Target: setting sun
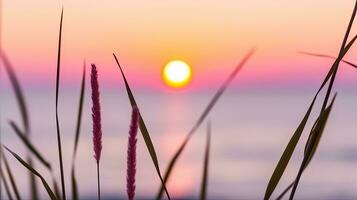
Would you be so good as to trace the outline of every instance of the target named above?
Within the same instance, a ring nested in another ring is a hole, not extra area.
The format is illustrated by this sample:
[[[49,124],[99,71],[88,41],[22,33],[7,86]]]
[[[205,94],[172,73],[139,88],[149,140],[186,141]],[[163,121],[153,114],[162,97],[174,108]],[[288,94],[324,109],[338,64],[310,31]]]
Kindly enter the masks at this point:
[[[191,69],[189,65],[183,61],[179,60],[175,60],[171,61],[167,64],[166,65],[163,70],[163,79],[166,84],[167,85],[174,88],[182,88],[186,86],[190,81],[191,79],[192,73]]]

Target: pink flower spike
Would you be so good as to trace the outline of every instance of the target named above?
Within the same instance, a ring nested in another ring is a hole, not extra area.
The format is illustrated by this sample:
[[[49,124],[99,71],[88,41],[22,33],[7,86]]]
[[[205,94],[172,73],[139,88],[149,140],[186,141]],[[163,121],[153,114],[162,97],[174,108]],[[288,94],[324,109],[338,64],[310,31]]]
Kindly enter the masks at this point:
[[[101,122],[100,101],[100,97],[98,79],[98,75],[96,67],[93,63],[92,65],[91,72],[91,79],[92,97],[91,95],[92,101],[92,111],[93,131],[93,141],[94,157],[96,160],[97,164],[99,164],[102,148],[102,133]]]
[[[128,200],[133,200],[135,196],[135,184],[136,164],[136,152],[137,134],[140,115],[138,109],[135,105],[132,110],[131,122],[130,127],[128,140],[127,161],[127,190]]]

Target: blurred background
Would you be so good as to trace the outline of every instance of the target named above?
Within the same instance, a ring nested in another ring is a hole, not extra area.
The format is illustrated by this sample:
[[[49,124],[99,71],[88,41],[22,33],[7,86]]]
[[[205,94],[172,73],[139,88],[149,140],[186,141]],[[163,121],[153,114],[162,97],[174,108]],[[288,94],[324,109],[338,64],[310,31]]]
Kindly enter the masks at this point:
[[[257,51],[234,80],[208,117],[212,123],[212,139],[208,194],[211,199],[262,199],[269,179],[286,145],[305,113],[333,60],[302,55],[296,52],[305,51],[337,56],[354,4],[353,0],[339,1],[307,0],[295,1],[272,0],[230,1],[134,1],[130,2],[108,0],[102,1],[84,0],[59,2],[40,0],[25,1],[17,0],[2,0],[2,47],[9,57],[23,86],[30,114],[32,141],[54,165],[56,174],[59,181],[55,116],[55,86],[58,31],[62,3],[64,7],[61,80],[59,111],[67,186],[70,191],[70,163],[72,154],[83,60],[98,65],[103,121],[103,148],[101,165],[103,197],[125,197],[126,153],[130,114],[130,106],[121,76],[112,56],[114,51],[123,66],[157,151],[161,168],[163,172],[169,160],[217,90],[239,61],[250,48],[256,47]],[[357,114],[357,71],[349,65],[341,64],[334,87],[338,95],[316,156],[303,175],[296,194],[297,199],[357,199],[357,176],[354,172],[357,166],[356,124]],[[168,187],[174,198],[197,198],[202,174],[205,139],[205,122],[191,140],[175,168]],[[92,147],[90,90],[87,86],[86,90],[83,123],[77,159],[77,172],[80,196],[90,199],[96,195],[96,171]],[[0,72],[1,118],[2,143],[24,156],[25,149],[8,124],[9,118],[20,123],[20,114],[8,78],[2,68]],[[144,198],[153,198],[159,189],[160,183],[142,137],[138,135],[137,196]],[[192,81],[185,88],[173,89],[165,85],[160,74],[166,63],[175,59],[183,60],[192,67]],[[311,119],[291,162],[277,189],[276,194],[283,190],[295,177],[302,160],[304,144],[312,124]],[[16,161],[8,156],[21,190],[24,194],[28,193],[27,171]],[[354,62],[357,48],[352,47],[344,59]],[[46,170],[37,162],[36,167],[48,177]],[[43,198],[47,198],[44,190],[40,189]],[[319,110],[317,105],[312,120]],[[351,35],[355,34],[357,29],[353,27]]]

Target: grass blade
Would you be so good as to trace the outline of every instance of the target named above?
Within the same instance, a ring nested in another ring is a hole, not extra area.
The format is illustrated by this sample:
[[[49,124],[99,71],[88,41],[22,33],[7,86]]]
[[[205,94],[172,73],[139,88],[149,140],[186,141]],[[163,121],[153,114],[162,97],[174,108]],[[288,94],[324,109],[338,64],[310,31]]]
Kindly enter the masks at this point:
[[[270,179],[265,193],[264,200],[268,200],[274,191],[282,176],[289,162],[297,144],[299,140],[307,122],[312,110],[312,109],[317,97],[317,95],[316,94],[306,113],[304,117],[297,128],[290,140],[283,153]]]
[[[208,177],[209,159],[210,153],[211,135],[211,126],[210,121],[207,126],[207,137],[205,153],[204,162],[204,166],[202,179],[201,186],[200,195],[199,199],[202,200],[206,200],[207,196],[207,191]]]
[[[298,53],[311,56],[320,57],[326,58],[337,59],[336,57],[331,56],[323,54],[312,53],[308,52],[300,51],[302,52],[298,52]],[[349,61],[343,59],[340,61],[351,66],[355,68],[357,68],[357,65],[356,65],[353,63]]]
[[[56,198],[60,200],[61,198],[62,200],[61,196],[61,193],[58,185],[55,179],[54,178],[53,176],[53,183],[54,191]]]
[[[264,200],[268,200],[271,196],[280,180],[281,177],[284,172],[297,144],[304,129],[307,121],[310,115],[312,109],[315,103],[317,97],[322,90],[325,86],[328,81],[332,76],[338,64],[342,59],[356,40],[357,38],[357,34],[346,46],[343,50],[341,54],[335,61],[327,74],[324,79],[321,85],[315,95],[312,102],[309,107],[303,119],[294,133],[284,151],[270,179],[264,196]]]
[[[311,113],[313,107],[316,101],[318,95],[321,91],[331,76],[333,71],[333,67],[331,67],[322,84],[317,92],[314,97],[307,111],[299,125],[295,131],[289,142],[286,147],[270,179],[264,196],[264,200],[268,200],[271,196],[280,180],[289,162],[298,142],[305,127]]]
[[[5,166],[7,173],[9,177],[10,183],[11,185],[17,200],[21,200],[22,199],[18,190],[17,184],[16,183],[12,172],[5,155],[4,155],[1,150],[2,157],[5,165]]]
[[[308,145],[311,140],[311,138],[313,135],[314,131],[312,130],[316,129],[317,124],[318,120],[316,120],[311,131],[309,135],[309,137],[305,146],[304,152],[304,156],[306,156],[308,151],[308,147],[309,147]],[[275,199],[278,200],[282,199],[289,190],[294,186],[295,182],[294,180],[288,187],[284,189],[282,193]],[[311,157],[308,161],[304,169],[307,167],[310,162],[312,158],[312,157]],[[314,155],[315,152],[313,152],[312,156]]]
[[[19,106],[21,117],[25,131],[26,134],[29,134],[29,121],[28,112],[25,99],[24,96],[23,91],[16,75],[14,68],[5,53],[1,49],[0,51],[1,57],[4,64],[4,67],[6,72],[8,76],[12,87],[14,91],[18,106]]]
[[[357,39],[357,35],[355,35],[342,51],[339,55],[335,61],[332,65],[329,71],[325,77],[320,87],[315,96],[317,96],[321,91],[324,87],[330,78],[332,79],[332,77],[335,72],[337,68],[339,63],[343,58],[352,46],[356,40]],[[321,113],[324,109],[320,112]]]
[[[325,109],[330,96],[331,91],[334,83],[337,72],[339,65],[339,64],[342,59],[344,55],[347,51],[345,53],[344,50],[345,50],[347,46],[346,45],[354,20],[356,15],[357,9],[357,0],[355,2],[355,3],[351,17],[346,31],[343,40],[341,47],[339,52],[338,59],[336,59],[337,63],[336,61],[335,67],[330,80],[327,90],[320,113],[322,113]],[[355,38],[351,40],[355,40]]]
[[[171,159],[167,168],[164,178],[164,183],[166,184],[177,161],[191,137],[196,131],[200,126],[211,110],[217,102],[224,92],[228,86],[233,80],[238,73],[254,53],[256,49],[251,49],[253,50],[250,50],[236,67],[233,71],[221,86],[215,94],[201,115],[198,120],[188,134],[179,148]],[[161,187],[156,198],[157,200],[161,200],[163,192],[163,188]]]
[[[4,62],[5,70],[10,80],[11,85],[15,94],[16,100],[19,107],[21,117],[23,125],[25,132],[25,137],[30,137],[30,125],[28,111],[23,91],[17,77],[13,66],[8,58],[5,53],[0,48],[0,57],[2,57]],[[31,198],[34,200],[38,199],[37,188],[35,177],[31,172],[30,175]],[[31,156],[27,156],[27,162],[31,165],[33,165]]]
[[[316,132],[317,128],[316,128],[319,121],[319,118],[318,118],[315,123],[310,133],[309,138],[307,141],[306,146],[304,152],[305,150],[304,156],[305,156],[309,157],[309,158],[304,166],[303,170],[305,170],[309,164],[316,151],[316,149],[310,153],[310,156],[308,155],[309,153],[309,144],[311,144],[312,138],[313,137],[315,132]],[[285,195],[295,184],[296,180],[295,180],[285,189],[284,190],[276,199],[277,200],[281,200]],[[321,131],[318,141],[319,140],[320,140],[322,133]],[[335,96],[332,102],[333,103],[335,98]],[[331,105],[330,107],[332,107],[332,103]],[[321,113],[320,117],[322,115]],[[325,111],[326,112],[327,108]],[[328,108],[330,109],[332,108]],[[327,122],[327,119],[326,120]],[[316,146],[317,148],[317,145]]]
[[[78,144],[80,133],[82,117],[83,107],[84,97],[85,87],[86,75],[85,77],[86,65],[84,61],[84,63],[82,77],[81,88],[80,92],[79,105],[77,118],[77,122],[75,136],[75,140],[73,153],[72,160],[71,178],[72,186],[72,200],[78,200],[79,198],[77,184],[75,173],[75,161]]]
[[[33,154],[45,167],[51,171],[52,169],[50,164],[41,154],[28,139],[20,130],[17,125],[13,121],[9,121],[9,123],[11,127],[14,131],[16,134],[24,144],[31,153],[33,153]]]
[[[33,200],[37,200],[38,198],[38,192],[36,178],[31,172],[30,176],[30,180],[31,194],[31,199]],[[27,160],[30,166],[34,167],[33,161],[31,157],[28,157]]]
[[[13,200],[13,199],[10,189],[9,185],[6,179],[2,170],[2,168],[0,168],[0,177],[2,181],[6,192],[9,199],[9,200]]]
[[[9,152],[25,167],[32,173],[38,177],[39,178],[40,178],[42,183],[48,194],[51,199],[52,200],[57,200],[56,196],[55,195],[46,181],[40,173],[38,172],[27,163],[19,156],[15,153],[5,146],[3,147]]]
[[[353,44],[357,38],[356,34],[346,46],[346,44],[351,27],[356,13],[357,5],[357,1],[356,1],[350,21],[340,50],[339,55],[333,64],[316,94],[309,108],[307,113],[311,112],[312,107],[317,97],[317,96],[325,85],[330,80],[328,88],[325,97],[324,102],[321,109],[320,114],[324,111],[331,91],[338,67],[340,62]],[[268,184],[265,194],[264,199],[268,200],[275,189],[290,159],[298,141],[301,134],[299,130],[298,135],[298,139],[295,131],[294,135],[293,135],[284,151],[284,152],[279,161]],[[303,131],[305,124],[302,128],[301,132]],[[302,123],[301,122],[297,130],[298,130]],[[302,122],[304,122],[306,115],[305,116]]]
[[[62,35],[63,15],[63,9],[62,7],[60,22],[59,32],[58,49],[57,65],[56,80],[56,106],[55,104],[56,110],[56,120],[57,140],[58,146],[59,160],[60,166],[61,182],[62,196],[64,200],[66,200],[65,184],[64,177],[63,163],[62,152],[61,138],[59,121],[58,112],[58,106],[59,86],[60,75],[61,57],[61,45]]]
[[[78,145],[79,138],[80,134],[82,117],[83,110],[83,106],[85,89],[86,75],[85,73],[86,69],[86,65],[84,61],[84,63],[82,75],[81,87],[80,94],[78,110],[77,119],[75,136],[75,140],[73,154],[73,163],[74,161],[76,156]]]
[[[280,195],[275,199],[277,200],[281,200],[285,195],[294,185],[295,181],[293,181]]]
[[[73,200],[77,200],[79,199],[78,188],[76,179],[75,174],[76,173],[72,170],[71,178],[72,188],[72,198]]]
[[[332,100],[331,104],[321,113],[317,120],[316,126],[313,129],[310,134],[311,134],[311,139],[307,141],[307,150],[302,163],[299,170],[297,177],[295,180],[293,188],[289,199],[292,200],[294,197],[298,184],[303,172],[306,168],[312,159],[316,151],[325,128],[331,110],[335,100],[336,95],[335,95]]]
[[[133,109],[136,107],[139,109],[140,120],[139,121],[139,127],[145,142],[146,146],[148,150],[154,165],[163,187],[168,198],[169,199],[171,199],[166,187],[163,179],[161,174],[158,160],[153,143],[152,143],[150,135],[147,129],[141,114],[140,112],[140,108],[137,106],[136,102],[129,85],[121,66],[115,54],[113,52],[113,55],[122,75],[122,76],[124,80],[126,89],[128,94],[129,100]]]
[[[15,122],[11,121],[9,123],[12,128],[16,134],[24,144],[27,149],[33,154],[35,155],[35,159],[36,157],[40,163],[44,165],[50,172],[52,176],[53,180],[53,184],[55,189],[55,193],[57,197],[57,199],[61,199],[58,190],[59,192],[58,186],[55,180],[52,169],[51,164],[41,155],[40,151],[36,149],[36,147],[32,144],[30,140],[28,140],[20,130],[16,124]],[[30,165],[30,162],[29,164],[33,169],[33,165]]]

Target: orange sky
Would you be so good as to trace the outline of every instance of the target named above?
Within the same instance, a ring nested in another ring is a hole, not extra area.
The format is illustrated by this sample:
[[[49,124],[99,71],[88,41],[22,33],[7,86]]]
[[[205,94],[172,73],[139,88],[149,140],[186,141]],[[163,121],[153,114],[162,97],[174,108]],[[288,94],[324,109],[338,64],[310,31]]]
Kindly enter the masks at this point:
[[[281,84],[285,81],[298,80],[303,78],[320,80],[332,61],[300,55],[295,52],[302,50],[336,55],[349,19],[353,6],[354,0],[337,1],[315,0],[288,1],[284,0],[270,1],[266,0],[212,1],[133,1],[103,0],[105,1],[83,0],[71,1],[62,1],[64,6],[63,51],[63,76],[64,82],[78,81],[84,57],[89,62],[95,62],[100,68],[104,81],[110,83],[117,80],[119,75],[111,53],[117,52],[130,78],[134,84],[153,87],[163,87],[160,77],[162,65],[173,59],[182,59],[193,67],[193,87],[204,87],[221,81],[231,70],[243,55],[254,45],[259,50],[241,73],[241,84],[256,85],[267,83]],[[36,83],[49,82],[54,80],[59,18],[61,6],[60,1],[33,0],[29,1],[17,0],[3,0],[3,46],[16,67],[19,74],[27,80]],[[343,75],[345,81],[351,81],[357,77],[349,67],[345,67]],[[354,47],[347,57],[352,61],[356,51]],[[352,34],[357,32],[355,27]]]

